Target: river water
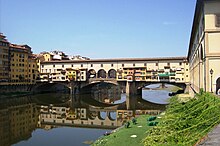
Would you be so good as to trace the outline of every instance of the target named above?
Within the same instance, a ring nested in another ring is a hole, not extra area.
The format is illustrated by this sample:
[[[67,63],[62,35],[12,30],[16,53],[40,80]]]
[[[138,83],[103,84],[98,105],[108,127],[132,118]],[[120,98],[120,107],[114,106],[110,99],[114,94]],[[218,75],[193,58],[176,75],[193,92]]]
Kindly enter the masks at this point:
[[[71,96],[67,94],[40,94],[31,96],[15,97],[4,99],[0,99],[0,146],[8,146],[12,145],[17,146],[37,146],[41,145],[46,146],[58,145],[69,146],[87,146],[104,134],[123,125],[127,120],[131,120],[132,118],[144,113],[156,114],[164,110],[169,98],[168,93],[171,91],[165,90],[159,90],[154,86],[150,89],[142,91],[142,98],[140,97],[131,98],[132,102],[127,100],[125,94],[122,94],[120,99],[118,99],[110,103],[105,103],[87,98],[83,98],[80,96]],[[131,103],[136,106],[127,106]]]

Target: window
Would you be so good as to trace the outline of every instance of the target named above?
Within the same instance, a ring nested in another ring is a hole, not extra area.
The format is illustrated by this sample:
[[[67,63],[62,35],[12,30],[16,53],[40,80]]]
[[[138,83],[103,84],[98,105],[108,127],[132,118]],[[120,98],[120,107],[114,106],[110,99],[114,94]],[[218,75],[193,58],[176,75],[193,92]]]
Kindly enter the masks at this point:
[[[216,14],[216,27],[220,27],[220,14]]]
[[[103,67],[103,64],[101,64],[101,67]]]
[[[64,68],[64,65],[62,65],[62,68]]]
[[[158,66],[158,63],[154,64],[157,66]]]
[[[179,64],[181,67],[182,63],[182,62],[180,62]]]
[[[91,67],[93,67],[93,64],[91,64]]]
[[[170,66],[170,63],[167,63],[167,66]]]
[[[113,65],[115,64],[111,64],[111,67],[115,66]]]
[[[44,65],[40,66],[43,68],[44,68]]]
[[[71,66],[72,67],[74,67],[73,63]]]
[[[55,65],[52,66],[55,68]]]
[[[144,62],[144,66],[147,66],[146,62],[145,64]]]
[[[135,67],[135,63],[133,63],[134,68]]]
[[[124,64],[122,64],[122,67],[124,67]]]
[[[81,67],[83,67],[83,64],[81,64]]]

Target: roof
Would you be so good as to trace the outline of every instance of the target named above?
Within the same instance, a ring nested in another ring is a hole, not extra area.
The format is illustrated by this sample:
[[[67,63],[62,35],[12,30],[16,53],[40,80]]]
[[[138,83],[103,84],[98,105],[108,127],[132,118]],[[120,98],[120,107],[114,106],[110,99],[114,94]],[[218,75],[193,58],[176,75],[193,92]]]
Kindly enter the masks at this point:
[[[196,8],[195,9],[193,23],[191,33],[190,39],[188,53],[187,58],[189,61],[189,56],[192,54],[190,54],[194,40],[194,38],[196,31],[197,24],[199,21],[199,14],[200,14],[203,2],[203,0],[197,0],[196,4]]]
[[[195,37],[196,33],[196,29],[200,19],[200,15],[202,11],[204,4],[205,1],[220,1],[218,0],[197,0],[195,9],[193,23],[191,33],[189,45],[187,58],[189,61],[189,58],[193,44]]]
[[[159,57],[157,58],[123,58],[107,59],[98,59],[82,60],[61,60],[57,61],[59,60],[48,61],[42,62],[43,64],[58,63],[82,63],[97,62],[123,62],[138,61],[172,61],[176,60],[187,61],[187,58],[185,57]]]
[[[0,41],[2,42],[9,43],[7,39],[5,38],[7,37],[2,34],[4,33],[0,33]]]

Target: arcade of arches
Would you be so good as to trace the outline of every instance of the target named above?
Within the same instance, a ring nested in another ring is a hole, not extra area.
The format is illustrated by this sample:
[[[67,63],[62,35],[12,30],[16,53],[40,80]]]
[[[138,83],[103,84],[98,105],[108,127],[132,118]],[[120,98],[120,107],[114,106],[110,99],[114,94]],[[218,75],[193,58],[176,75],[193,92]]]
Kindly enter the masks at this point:
[[[96,74],[96,71],[93,69],[92,69],[88,71],[88,78],[115,78],[116,80],[116,75],[117,73],[115,69],[112,69],[108,71],[108,74],[104,69],[100,69]]]

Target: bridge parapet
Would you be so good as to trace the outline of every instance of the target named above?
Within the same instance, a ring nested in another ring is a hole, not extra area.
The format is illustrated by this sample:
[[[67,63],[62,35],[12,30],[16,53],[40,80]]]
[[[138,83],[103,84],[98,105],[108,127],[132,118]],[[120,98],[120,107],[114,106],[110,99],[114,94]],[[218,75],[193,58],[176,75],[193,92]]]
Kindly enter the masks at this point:
[[[101,82],[111,83],[117,85],[118,85],[117,80],[114,78],[91,78],[87,81],[90,81],[87,83],[91,84]]]

